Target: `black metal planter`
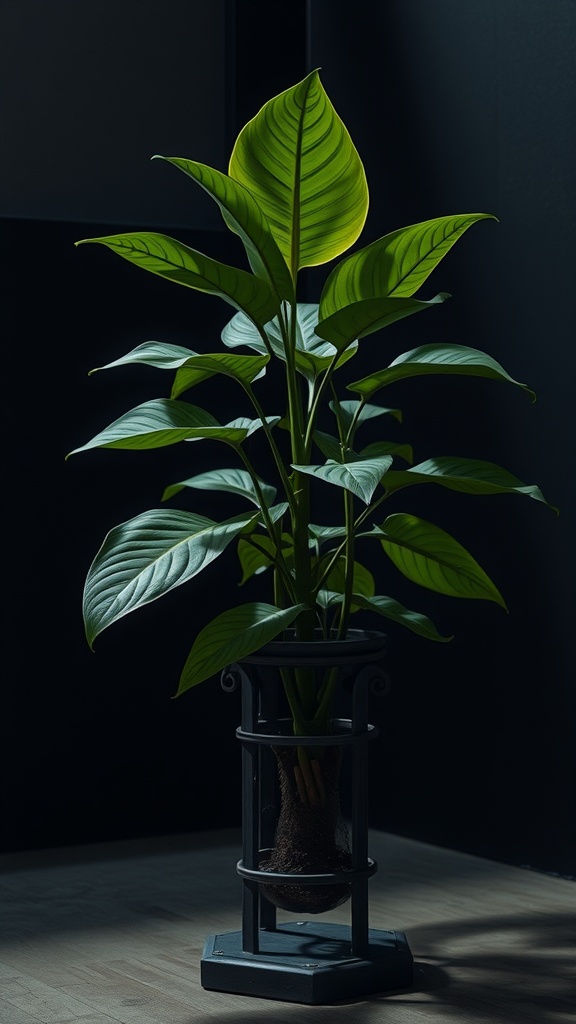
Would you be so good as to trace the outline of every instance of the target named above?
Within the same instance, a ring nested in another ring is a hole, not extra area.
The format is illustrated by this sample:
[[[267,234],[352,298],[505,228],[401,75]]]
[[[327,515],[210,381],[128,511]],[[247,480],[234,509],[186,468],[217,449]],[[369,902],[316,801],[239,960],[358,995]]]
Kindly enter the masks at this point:
[[[236,866],[243,883],[242,930],[207,937],[201,961],[201,984],[206,989],[309,1004],[326,1003],[373,993],[408,988],[412,985],[413,959],[404,932],[369,929],[368,913],[368,881],[378,867],[368,855],[368,742],[377,736],[377,729],[368,722],[368,695],[383,684],[384,635],[355,631],[347,641],[274,642],[223,672],[223,688],[242,687],[242,719],[236,735],[242,744],[242,858]],[[274,845],[279,805],[274,748],[307,747],[339,747],[350,752],[351,792],[350,862],[343,870],[308,873],[262,870],[262,865]],[[350,718],[333,718],[330,736],[293,736],[290,719],[281,717],[281,684],[279,668],[284,667],[336,667],[350,697]],[[277,907],[265,894],[284,890],[308,893],[322,887],[324,893],[350,892],[351,926],[305,920],[277,924]]]

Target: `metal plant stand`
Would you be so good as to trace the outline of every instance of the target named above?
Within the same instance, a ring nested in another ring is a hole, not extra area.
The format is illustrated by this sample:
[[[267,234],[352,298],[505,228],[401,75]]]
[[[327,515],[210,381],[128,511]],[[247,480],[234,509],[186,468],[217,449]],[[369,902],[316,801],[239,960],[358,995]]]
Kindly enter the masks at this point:
[[[201,961],[201,984],[206,989],[309,1004],[322,1004],[372,993],[410,988],[413,976],[413,959],[404,932],[369,929],[368,913],[368,881],[378,866],[368,855],[368,742],[377,735],[377,729],[368,722],[368,697],[384,679],[382,665],[384,642],[382,635],[361,633],[342,654],[342,642],[306,643],[274,642],[241,663],[230,666],[221,676],[224,689],[242,688],[241,726],[236,733],[242,745],[242,858],[236,866],[243,883],[242,930],[207,937]],[[259,870],[260,858],[273,847],[278,799],[275,765],[272,746],[342,746],[351,750],[351,869],[320,874],[288,874]],[[337,666],[350,694],[351,717],[333,719],[333,734],[326,736],[293,736],[290,719],[279,717],[281,686],[278,667],[285,666]],[[331,885],[344,882],[351,883],[351,926],[306,920],[277,924],[275,906],[262,894],[261,883],[280,885]]]

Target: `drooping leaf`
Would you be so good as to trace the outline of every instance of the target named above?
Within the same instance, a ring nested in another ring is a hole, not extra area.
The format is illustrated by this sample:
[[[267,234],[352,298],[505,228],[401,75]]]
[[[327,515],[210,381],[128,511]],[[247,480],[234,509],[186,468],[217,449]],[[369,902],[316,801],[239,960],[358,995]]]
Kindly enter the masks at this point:
[[[270,230],[262,211],[250,191],[238,181],[207,165],[187,159],[157,155],[153,158],[165,160],[180,169],[198,183],[218,204],[226,224],[243,242],[251,268],[256,276],[268,282],[278,294],[279,299],[291,301],[295,295],[287,264]]]
[[[281,610],[275,606],[258,602],[243,605],[222,613],[200,631],[184,665],[176,696],[180,695],[192,687],[209,678],[229,665],[241,660],[271,641],[290,625],[305,606],[301,603]]]
[[[397,513],[388,517],[380,527],[373,532],[380,538],[383,549],[400,572],[413,582],[423,587],[452,597],[491,600],[506,609],[504,599],[492,581],[468,551],[447,532],[415,516],[403,513]]]
[[[368,206],[368,192],[363,165],[346,128],[336,112],[321,83],[318,71],[314,70],[301,82],[268,101],[239,134],[230,159],[229,175],[249,188],[262,211],[294,277],[300,268],[325,263],[347,250],[358,238],[365,222]]]
[[[304,465],[292,464],[293,469],[350,491],[367,504],[369,504],[376,488],[393,461],[391,456],[384,456],[371,459],[365,459],[359,458],[354,462],[340,463],[330,459],[323,465]]]
[[[218,523],[205,517],[181,510],[163,509],[147,511],[114,528],[108,533],[89,570],[84,588],[83,611],[87,639],[91,648],[98,634],[123,616],[155,600],[194,577],[223,552],[228,545],[258,515],[252,512]]]
[[[172,497],[183,489],[188,488],[223,492],[238,495],[245,498],[258,507],[260,507],[260,500],[251,477],[246,470],[236,468],[211,470],[166,487],[161,500],[165,501]],[[277,492],[276,488],[259,480],[262,495],[268,506],[274,501]]]
[[[338,350],[343,351],[356,339],[361,338],[381,329],[401,319],[423,311],[443,302],[451,296],[443,291],[430,300],[424,301],[406,297],[375,298],[360,300],[338,310],[327,317],[320,319],[315,332],[321,337],[331,342]]]
[[[436,218],[395,230],[342,260],[331,272],[325,283],[320,300],[321,318],[327,318],[341,308],[362,300],[389,296],[412,297],[458,239],[476,222],[487,219],[498,220],[492,214],[475,213]]]
[[[423,375],[453,375],[485,378],[512,383],[527,391],[534,401],[536,396],[527,386],[513,379],[496,360],[484,352],[470,347],[452,344],[428,344],[399,355],[387,368],[347,385],[348,389],[369,398],[383,387],[397,381]]]
[[[263,325],[278,313],[278,301],[268,284],[251,273],[216,261],[168,236],[157,232],[141,231],[78,240],[75,244],[98,243],[103,244],[133,264],[165,279],[196,290],[216,295],[223,299],[258,323]]]
[[[175,399],[185,391],[203,381],[215,375],[220,374],[235,380],[240,383],[249,384],[263,376],[269,359],[268,355],[257,356],[237,355],[230,353],[217,353],[190,357],[177,371],[171,391],[171,398]]]
[[[451,640],[453,636],[442,636],[428,617],[420,613],[407,609],[399,602],[389,597],[383,596],[368,596],[354,594],[354,601],[358,608],[372,611],[406,627],[415,633],[425,638],[446,643]]]
[[[89,370],[89,375],[107,369],[128,365],[138,364],[147,365],[157,368],[172,370],[176,369],[191,357],[197,356],[199,354],[183,346],[160,342],[155,340],[150,340],[137,346],[125,355],[102,366]]]
[[[447,488],[465,493],[482,495],[502,493],[514,493],[523,495],[548,504],[541,491],[536,485],[527,485],[503,468],[495,464],[489,462],[458,457],[437,457],[426,461],[406,470],[390,470],[386,477],[386,490],[391,493],[412,484],[435,483]]]
[[[238,445],[249,434],[246,428],[222,426],[208,413],[188,403],[164,399],[156,399],[141,404],[119,418],[85,444],[73,450],[68,456],[94,448],[108,448],[142,450],[168,446],[186,440],[208,438]]]
[[[402,422],[402,413],[400,409],[383,407],[368,403],[363,404],[359,401],[355,399],[338,401],[338,407],[334,401],[329,401],[329,407],[335,415],[341,419],[344,430],[348,431],[353,422],[358,426],[365,421],[370,420],[383,415],[390,415],[395,418],[398,422]]]

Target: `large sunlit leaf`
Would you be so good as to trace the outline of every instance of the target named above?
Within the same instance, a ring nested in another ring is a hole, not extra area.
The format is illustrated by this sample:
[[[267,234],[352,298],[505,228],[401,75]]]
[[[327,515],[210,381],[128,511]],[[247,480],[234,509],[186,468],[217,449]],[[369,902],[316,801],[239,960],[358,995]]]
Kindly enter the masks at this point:
[[[279,298],[289,301],[293,300],[293,285],[287,265],[260,208],[250,191],[239,182],[217,170],[204,164],[183,158],[158,156],[154,158],[165,160],[180,169],[194,180],[217,202],[227,226],[240,237],[244,245],[250,265],[255,275],[266,281],[277,291]]]
[[[368,211],[368,192],[363,165],[345,126],[336,112],[321,83],[318,71],[314,70],[301,82],[268,101],[239,134],[230,159],[229,175],[249,188],[262,210],[294,277],[300,268],[325,263],[346,251],[360,235]]]
[[[133,264],[165,279],[196,290],[216,295],[228,302],[237,309],[244,312],[257,323],[264,324],[278,312],[278,300],[267,283],[249,272],[218,262],[166,235],[149,231],[140,231],[79,240],[74,244],[101,243]]]
[[[162,496],[163,501],[168,500],[183,489],[188,488],[212,491],[220,491],[231,494],[239,495],[260,508],[260,499],[251,476],[246,470],[236,468],[212,470],[202,473],[167,487]],[[277,492],[275,487],[259,481],[261,493],[267,506],[274,501]]]
[[[527,391],[534,401],[536,396],[528,386],[513,379],[496,360],[484,352],[470,347],[452,344],[433,344],[421,346],[399,356],[386,368],[347,385],[348,389],[369,398],[383,387],[397,381],[423,375],[454,375],[484,378],[512,383]]]
[[[369,335],[401,319],[423,311],[443,302],[451,296],[443,291],[430,300],[424,301],[407,297],[375,298],[357,301],[336,311],[329,316],[320,320],[316,328],[316,334],[329,341],[340,351],[344,351],[353,340]]]
[[[437,457],[426,461],[406,470],[390,470],[386,476],[385,488],[391,493],[414,484],[435,483],[447,488],[465,493],[481,495],[504,493],[514,493],[523,495],[548,504],[538,486],[525,484],[515,476],[498,465],[484,461],[463,458]]]
[[[218,616],[200,631],[189,654],[182,672],[176,696],[180,695],[192,687],[209,678],[235,662],[240,661],[274,639],[292,623],[305,606],[301,603],[284,609],[258,602],[244,605],[227,611]]]
[[[372,611],[409,629],[413,632],[425,638],[446,643],[451,640],[453,636],[442,636],[428,617],[420,613],[407,609],[399,602],[389,597],[383,596],[374,596],[354,595],[354,602],[358,608]]]
[[[354,462],[341,463],[330,459],[323,465],[304,465],[292,464],[293,469],[350,491],[368,505],[376,488],[393,461],[391,455],[369,459],[359,458]]]
[[[119,418],[85,444],[73,450],[68,456],[91,449],[100,448],[143,450],[168,446],[185,440],[209,438],[237,445],[248,436],[248,429],[236,426],[222,426],[207,412],[188,403],[164,399],[156,399],[141,404]]]
[[[455,243],[474,223],[487,219],[498,219],[491,214],[475,213],[436,218],[395,230],[342,260],[331,272],[325,283],[320,300],[321,318],[326,318],[343,307],[362,300],[385,296],[410,297],[416,292]]]
[[[384,550],[400,572],[410,580],[423,587],[452,597],[482,599],[492,601],[506,608],[504,600],[495,585],[469,552],[450,535],[443,530],[415,516],[403,513],[390,515],[374,532],[380,539]]]
[[[205,517],[181,510],[164,509],[148,511],[112,529],[106,537],[89,570],[84,588],[83,611],[87,639],[91,648],[98,634],[123,616],[155,600],[194,577],[222,553],[231,541],[257,517],[257,513],[250,513],[217,523]]]

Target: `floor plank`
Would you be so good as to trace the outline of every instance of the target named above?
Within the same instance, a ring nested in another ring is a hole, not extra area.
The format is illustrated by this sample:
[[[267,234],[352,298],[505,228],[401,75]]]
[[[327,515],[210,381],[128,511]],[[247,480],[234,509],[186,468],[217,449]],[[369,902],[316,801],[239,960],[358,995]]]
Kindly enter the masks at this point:
[[[370,884],[370,926],[406,932],[415,960],[414,984],[409,991],[382,994],[326,1006],[311,1006],[203,990],[200,981],[200,960],[206,935],[239,930],[242,885],[234,867],[241,853],[239,832],[226,830],[210,833],[0,856],[0,1024],[265,1024],[343,1020],[363,1024],[380,1019],[385,1008],[386,1024],[529,1024],[573,1024],[576,1020],[576,886],[574,881],[544,875],[379,832],[370,833],[370,853],[379,864]],[[320,916],[322,920],[349,925],[349,905]],[[297,920],[296,915],[280,914],[280,920]]]

